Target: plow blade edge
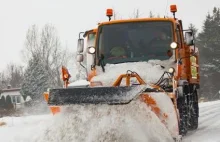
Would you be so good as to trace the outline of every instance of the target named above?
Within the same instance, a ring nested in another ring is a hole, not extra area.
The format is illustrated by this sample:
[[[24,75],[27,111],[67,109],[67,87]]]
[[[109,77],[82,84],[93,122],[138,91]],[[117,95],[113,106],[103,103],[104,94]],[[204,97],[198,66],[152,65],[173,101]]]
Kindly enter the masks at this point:
[[[141,93],[142,93],[145,88],[144,86],[140,85],[138,86],[133,86],[113,87],[97,87],[89,88],[91,87],[85,88],[69,88],[51,89],[49,92],[48,104],[51,105],[59,105],[78,104],[126,104],[128,103],[134,98]]]

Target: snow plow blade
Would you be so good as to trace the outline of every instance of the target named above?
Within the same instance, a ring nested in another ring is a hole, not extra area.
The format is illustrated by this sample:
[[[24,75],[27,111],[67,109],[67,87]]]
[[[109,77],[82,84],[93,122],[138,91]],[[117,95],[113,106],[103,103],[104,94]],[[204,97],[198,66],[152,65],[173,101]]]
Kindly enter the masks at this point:
[[[142,85],[137,85],[139,86],[133,86],[113,87],[104,87],[84,88],[68,88],[52,89],[49,91],[48,104],[51,105],[59,105],[80,104],[127,104],[140,94],[141,94],[146,87]]]

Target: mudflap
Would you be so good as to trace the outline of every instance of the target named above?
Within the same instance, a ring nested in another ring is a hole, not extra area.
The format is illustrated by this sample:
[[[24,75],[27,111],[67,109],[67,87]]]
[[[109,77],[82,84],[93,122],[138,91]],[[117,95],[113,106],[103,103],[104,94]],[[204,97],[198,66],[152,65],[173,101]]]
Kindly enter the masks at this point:
[[[139,96],[147,87],[146,85],[137,85],[135,86],[130,86],[110,87],[89,87],[81,88],[83,87],[74,88],[70,88],[50,89],[49,92],[48,105],[54,105],[56,106],[76,104],[107,104],[112,105],[123,104],[127,104],[133,100],[134,98]]]

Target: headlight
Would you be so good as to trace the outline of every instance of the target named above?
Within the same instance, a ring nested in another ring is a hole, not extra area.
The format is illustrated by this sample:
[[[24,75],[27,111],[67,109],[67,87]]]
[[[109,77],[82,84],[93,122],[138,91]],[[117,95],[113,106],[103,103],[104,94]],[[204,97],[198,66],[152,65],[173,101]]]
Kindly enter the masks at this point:
[[[176,42],[172,42],[170,45],[170,46],[172,49],[176,49],[177,47],[177,43]]]
[[[172,66],[171,69],[170,67],[168,71],[171,75],[172,74],[176,71],[175,70]]]
[[[89,47],[88,51],[90,54],[94,54],[95,52],[95,48],[93,47]]]

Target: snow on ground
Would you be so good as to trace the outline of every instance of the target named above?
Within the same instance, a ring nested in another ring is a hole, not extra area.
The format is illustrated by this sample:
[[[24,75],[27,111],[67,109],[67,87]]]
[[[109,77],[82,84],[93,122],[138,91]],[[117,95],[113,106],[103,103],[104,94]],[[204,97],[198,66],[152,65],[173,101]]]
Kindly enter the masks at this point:
[[[58,142],[60,141],[67,142],[75,141],[74,142],[86,140],[91,141],[105,141],[102,139],[113,141],[109,138],[119,138],[120,141],[152,141],[172,141],[166,129],[160,124],[158,119],[154,119],[154,114],[148,110],[141,104],[137,104],[137,102],[133,102],[134,104],[127,106],[121,106],[120,108],[106,109],[98,108],[94,106],[87,107],[71,107],[65,112],[55,116],[49,115],[37,115],[18,117],[8,117],[0,118],[0,121],[4,121],[8,124],[0,127],[0,141],[3,142]],[[200,103],[200,109],[199,128],[195,131],[190,132],[183,139],[184,142],[220,142],[220,110],[219,112],[220,105],[220,101],[215,101],[213,102]],[[119,115],[125,117],[118,117]],[[100,117],[104,115],[106,117]],[[122,125],[126,123],[128,125]]]
[[[200,110],[199,125],[198,129],[195,131],[189,132],[185,138],[182,140],[185,142],[220,142],[220,101],[212,101],[214,102],[210,102],[200,103],[199,108]]]
[[[52,115],[50,114],[46,114],[48,115],[35,115],[31,116],[15,117],[8,117],[0,118],[0,122],[6,122],[6,125],[0,127],[0,141],[3,142],[30,142],[34,140],[32,139],[37,139],[38,137],[38,133],[39,133],[45,130],[43,129],[49,126],[48,125],[51,119],[54,119]]]
[[[53,117],[49,115],[12,118],[7,117],[3,118],[3,121],[6,121],[7,125],[0,127],[0,138],[5,142],[22,142],[60,142],[58,141],[67,142],[98,142],[100,141],[111,142],[116,140],[122,142],[131,142],[135,141],[146,142],[157,142],[159,141],[164,142],[168,142],[172,141],[172,138],[168,131],[165,127],[155,115],[150,109],[146,109],[146,104],[137,101],[133,101],[132,103],[128,105],[114,106],[104,105],[101,107],[91,105],[89,106],[72,106],[65,109],[65,111]]]

